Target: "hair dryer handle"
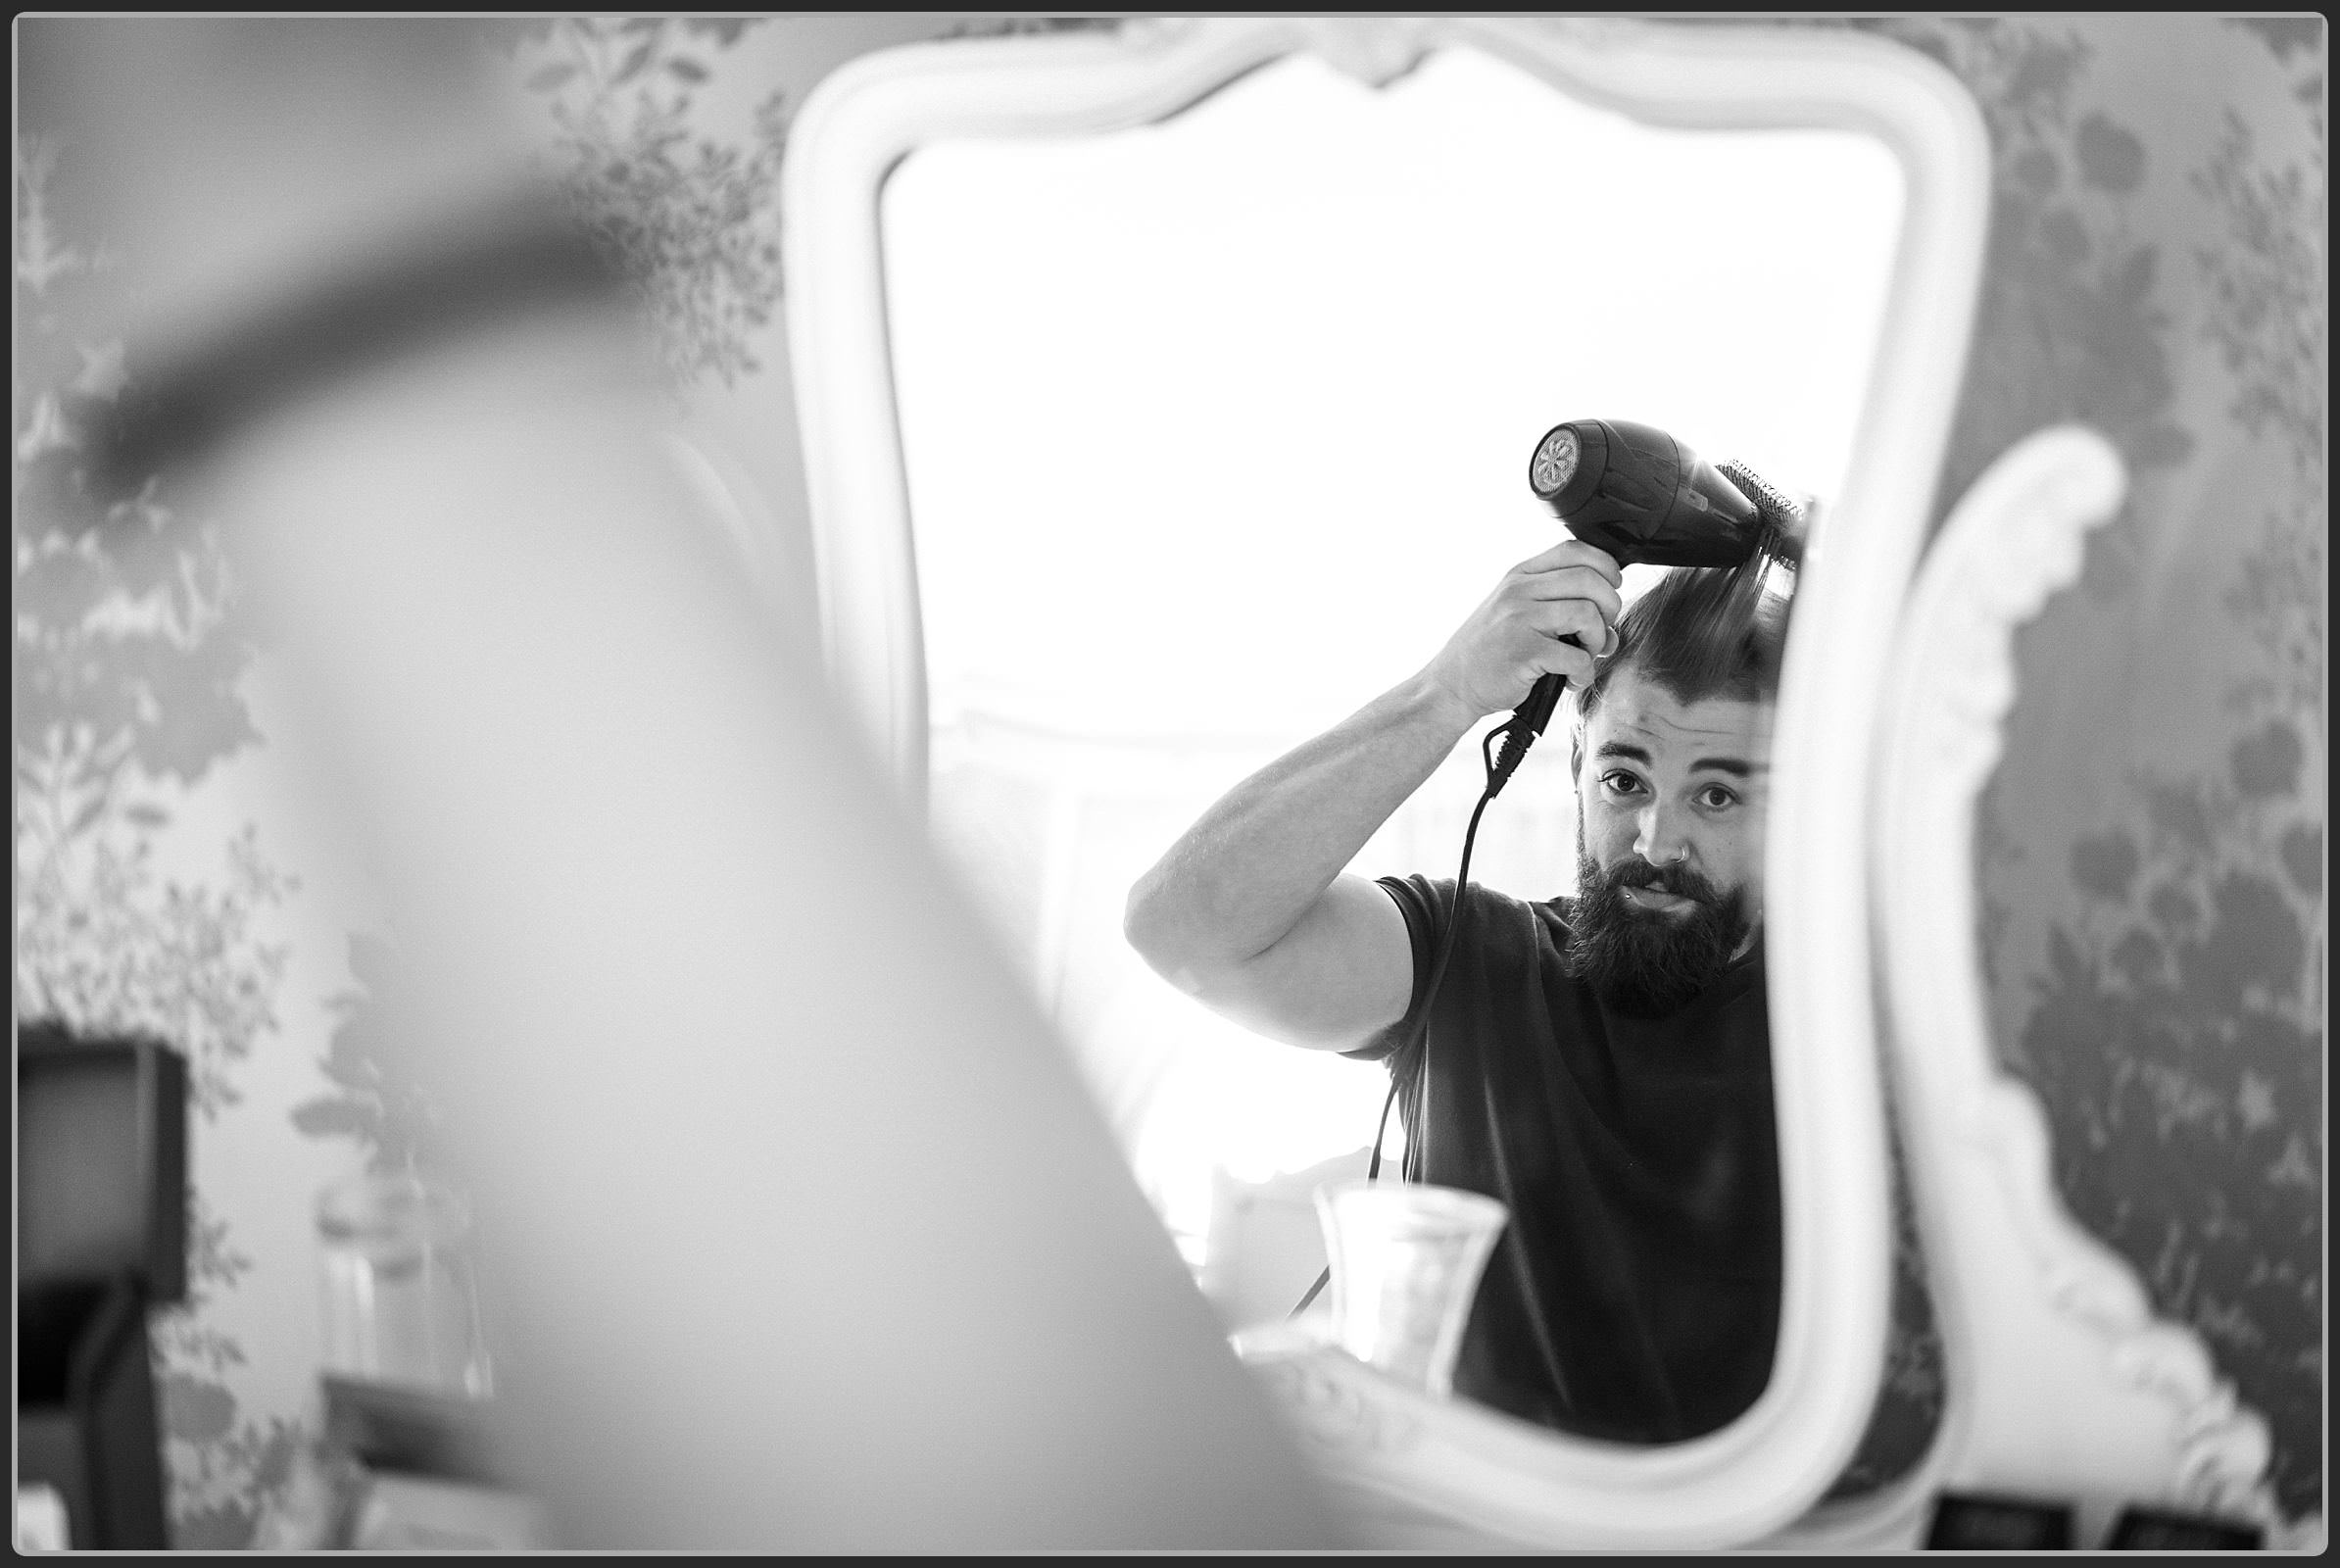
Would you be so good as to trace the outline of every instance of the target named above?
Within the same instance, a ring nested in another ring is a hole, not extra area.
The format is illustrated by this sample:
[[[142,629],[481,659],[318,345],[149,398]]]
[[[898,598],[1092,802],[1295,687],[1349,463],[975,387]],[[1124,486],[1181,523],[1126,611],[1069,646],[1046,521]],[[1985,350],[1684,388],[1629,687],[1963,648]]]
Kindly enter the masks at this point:
[[[1547,673],[1537,679],[1526,701],[1515,711],[1513,723],[1540,737],[1567,686],[1567,677],[1557,673]]]
[[[1542,733],[1566,686],[1566,676],[1549,672],[1538,678],[1526,701],[1515,710],[1511,719],[1488,736],[1489,743],[1498,734],[1504,738],[1500,753],[1488,762],[1487,798],[1491,801],[1517,769],[1531,745]]]

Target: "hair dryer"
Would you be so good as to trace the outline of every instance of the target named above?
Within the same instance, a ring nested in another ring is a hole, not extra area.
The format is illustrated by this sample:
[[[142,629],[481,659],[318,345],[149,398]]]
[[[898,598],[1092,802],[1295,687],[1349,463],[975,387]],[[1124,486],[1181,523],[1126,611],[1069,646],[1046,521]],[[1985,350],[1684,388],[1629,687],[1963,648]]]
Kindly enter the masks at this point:
[[[1739,464],[1711,465],[1663,430],[1625,420],[1580,419],[1556,425],[1537,442],[1531,464],[1530,486],[1576,537],[1610,554],[1620,564],[1737,568],[1758,554],[1792,564],[1796,546],[1790,528],[1801,509]],[[1548,721],[1567,683],[1559,674],[1542,675],[1506,728],[1506,742],[1490,775],[1490,793],[1499,790]]]

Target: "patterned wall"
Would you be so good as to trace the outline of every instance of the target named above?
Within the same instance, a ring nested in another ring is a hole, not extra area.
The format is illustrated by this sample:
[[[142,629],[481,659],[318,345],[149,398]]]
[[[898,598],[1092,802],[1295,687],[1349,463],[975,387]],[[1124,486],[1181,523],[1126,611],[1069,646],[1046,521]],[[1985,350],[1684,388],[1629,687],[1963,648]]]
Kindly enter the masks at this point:
[[[2274,1490],[2290,1515],[2321,1512],[2325,718],[2325,31],[2321,20],[2127,16],[1886,22],[1879,28],[1947,64],[1980,101],[1994,144],[1993,226],[1976,340],[1941,492],[1944,511],[1993,459],[2032,429],[2076,418],[2112,438],[2132,471],[2127,507],[2093,536],[2082,578],[2018,639],[2020,693],[1980,822],[1985,955],[1996,1048],[2049,1106],[2059,1186],[2075,1216],[2138,1269],[2160,1313],[2199,1332],[2224,1374],[2274,1428]]]
[[[242,685],[256,651],[236,609],[218,531],[160,493],[147,497],[105,542],[85,530],[78,501],[80,440],[71,410],[114,400],[128,381],[122,345],[92,330],[107,313],[107,251],[60,218],[57,185],[72,174],[64,149],[25,125],[16,174],[14,450],[16,898],[14,1003],[19,1018],[58,1017],[82,1030],[156,1034],[187,1054],[193,1108],[189,1155],[196,1172],[186,1303],[154,1319],[175,1534],[181,1544],[241,1544],[252,1491],[285,1464],[293,1435],[286,1415],[250,1408],[235,1389],[252,1352],[224,1310],[253,1271],[246,1225],[211,1179],[222,1138],[241,1135],[255,1061],[275,1052],[290,951],[279,916],[299,886],[248,823],[226,840],[179,827],[188,799],[262,739]]]

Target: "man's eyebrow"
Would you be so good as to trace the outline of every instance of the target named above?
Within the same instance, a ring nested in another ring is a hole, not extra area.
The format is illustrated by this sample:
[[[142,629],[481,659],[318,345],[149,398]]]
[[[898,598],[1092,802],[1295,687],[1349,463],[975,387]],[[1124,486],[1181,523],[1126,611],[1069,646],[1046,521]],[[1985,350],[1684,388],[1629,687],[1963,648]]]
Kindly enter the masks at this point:
[[[1768,771],[1768,763],[1752,762],[1736,757],[1702,757],[1691,764],[1690,771],[1711,770],[1743,779]],[[1642,747],[1620,740],[1609,740],[1598,747],[1594,753],[1595,759],[1620,758],[1638,762],[1645,766],[1653,765],[1651,754]]]

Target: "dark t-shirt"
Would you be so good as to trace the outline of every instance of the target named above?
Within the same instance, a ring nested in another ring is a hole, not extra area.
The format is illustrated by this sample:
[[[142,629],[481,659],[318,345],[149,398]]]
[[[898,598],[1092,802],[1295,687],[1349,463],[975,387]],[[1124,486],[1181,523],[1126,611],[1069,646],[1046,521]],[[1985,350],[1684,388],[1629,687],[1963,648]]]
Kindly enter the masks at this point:
[[[1779,1182],[1761,942],[1682,1009],[1654,1021],[1614,1015],[1562,969],[1571,913],[1565,900],[1530,905],[1473,884],[1424,1049],[1408,1052],[1437,949],[1454,906],[1454,884],[1418,877],[1382,879],[1405,916],[1414,949],[1414,994],[1405,1018],[1350,1056],[1390,1060],[1409,1145],[1408,1175],[1495,1197],[1512,1211],[1476,1298],[1455,1373],[1455,1392],[1549,1427],[1597,1438],[1647,1443],[1684,1440],[1719,1428],[1748,1407],[1766,1386],[1775,1348],[1780,1277]]]

